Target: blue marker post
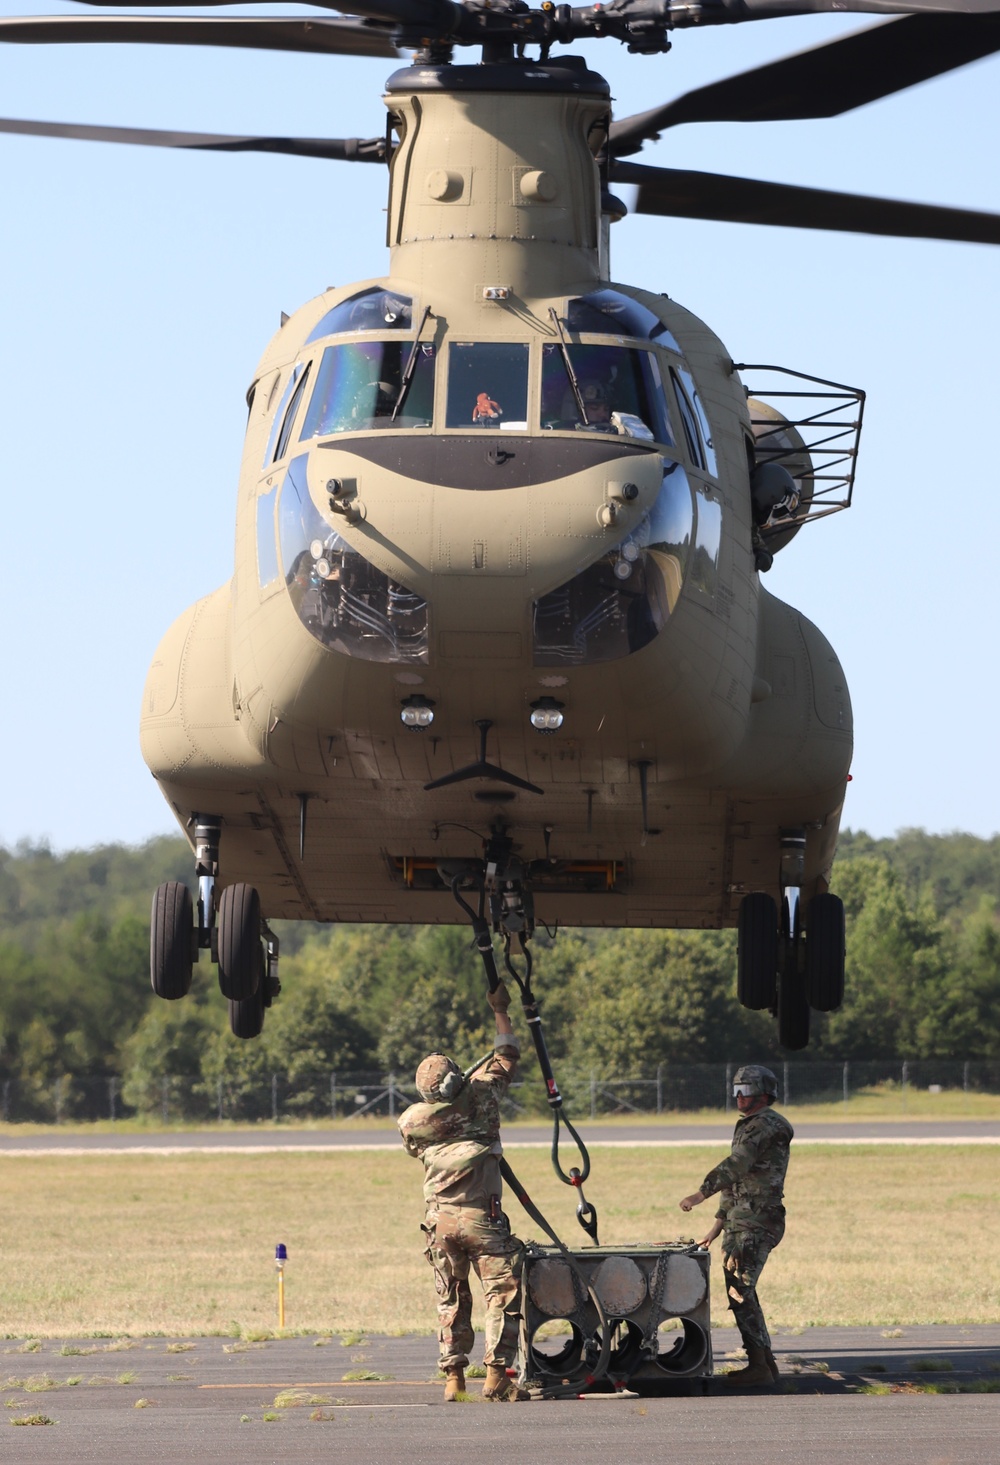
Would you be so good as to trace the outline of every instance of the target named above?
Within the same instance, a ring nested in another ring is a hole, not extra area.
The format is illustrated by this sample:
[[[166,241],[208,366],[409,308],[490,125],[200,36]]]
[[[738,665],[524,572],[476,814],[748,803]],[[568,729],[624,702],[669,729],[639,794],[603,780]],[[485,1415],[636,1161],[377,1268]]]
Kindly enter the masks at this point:
[[[284,1268],[287,1261],[287,1250],[285,1244],[277,1243],[275,1253],[275,1262],[278,1280],[278,1324],[279,1330],[283,1330],[285,1326],[284,1279]]]

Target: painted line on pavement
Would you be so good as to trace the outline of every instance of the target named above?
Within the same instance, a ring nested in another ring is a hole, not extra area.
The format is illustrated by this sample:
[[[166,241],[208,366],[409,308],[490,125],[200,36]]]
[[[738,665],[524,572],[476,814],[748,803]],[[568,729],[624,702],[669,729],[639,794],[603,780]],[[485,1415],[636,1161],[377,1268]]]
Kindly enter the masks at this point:
[[[73,1147],[69,1146],[7,1149],[0,1148],[0,1158],[53,1158],[153,1156],[174,1157],[233,1155],[255,1156],[279,1154],[323,1154],[396,1152],[396,1146],[381,1144],[312,1145],[221,1145],[206,1146],[163,1146]],[[1000,1146],[1000,1136],[967,1136],[913,1137],[806,1137],[794,1139],[797,1148],[809,1145],[834,1146]],[[720,1148],[728,1143],[727,1138],[680,1140],[590,1141],[587,1149],[611,1149]],[[505,1142],[505,1150],[551,1150],[550,1142],[523,1142]]]

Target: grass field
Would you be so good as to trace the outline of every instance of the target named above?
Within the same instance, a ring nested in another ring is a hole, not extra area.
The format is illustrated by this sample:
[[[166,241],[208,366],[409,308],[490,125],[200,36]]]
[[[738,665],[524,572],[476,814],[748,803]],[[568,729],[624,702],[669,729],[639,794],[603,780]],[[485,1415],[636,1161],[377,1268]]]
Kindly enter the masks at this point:
[[[420,1168],[400,1151],[231,1156],[0,1157],[0,1232],[4,1247],[0,1333],[12,1336],[259,1334],[275,1327],[274,1246],[283,1240],[289,1251],[286,1287],[288,1329],[320,1333],[431,1331],[434,1327],[432,1278],[421,1254]],[[861,1144],[839,1147],[800,1145],[794,1149],[787,1195],[789,1232],[765,1271],[761,1294],[769,1319],[781,1329],[816,1324],[994,1323],[1000,1311],[1000,1258],[992,1236],[1000,1195],[1000,1157],[992,1146],[873,1147]],[[695,1189],[714,1158],[707,1149],[605,1150],[597,1142],[587,1196],[599,1207],[602,1243],[667,1240],[709,1228],[711,1203],[686,1218],[676,1200]],[[523,1150],[510,1157],[530,1194],[570,1245],[583,1239],[574,1222],[574,1196],[554,1178],[545,1152]],[[517,1234],[529,1239],[535,1230],[512,1198],[508,1207]],[[714,1265],[714,1316],[729,1321]]]

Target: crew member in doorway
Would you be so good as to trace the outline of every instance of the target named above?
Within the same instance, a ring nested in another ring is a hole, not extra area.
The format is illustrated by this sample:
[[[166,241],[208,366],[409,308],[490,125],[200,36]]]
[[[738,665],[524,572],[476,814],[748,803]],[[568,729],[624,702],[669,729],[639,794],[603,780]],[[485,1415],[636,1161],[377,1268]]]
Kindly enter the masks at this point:
[[[516,1068],[520,1050],[508,1014],[510,996],[503,982],[487,998],[496,1018],[495,1048],[489,1059],[465,1076],[452,1059],[438,1052],[427,1056],[417,1068],[416,1086],[421,1099],[400,1116],[398,1124],[408,1153],[422,1160],[424,1173],[426,1256],[434,1271],[439,1323],[440,1366],[446,1377],[444,1400],[453,1402],[465,1388],[465,1372],[474,1340],[469,1269],[474,1268],[483,1287],[486,1307],[483,1399],[500,1402],[528,1399],[506,1372],[514,1364],[518,1342],[523,1246],[512,1234],[502,1206],[500,1107]]]
[[[492,399],[487,392],[480,392],[477,397],[472,416],[472,422],[476,425],[485,426],[499,419],[503,414],[499,403]]]
[[[757,1283],[770,1251],[780,1242],[785,1228],[783,1192],[793,1128],[772,1106],[778,1093],[776,1076],[764,1066],[752,1064],[739,1068],[733,1077],[733,1090],[740,1116],[735,1127],[730,1156],[709,1172],[698,1191],[680,1200],[680,1208],[686,1213],[715,1193],[721,1197],[713,1225],[700,1244],[707,1248],[721,1232],[727,1298],[748,1355],[748,1367],[726,1375],[726,1383],[740,1387],[757,1387],[777,1382],[779,1376],[765,1320],[757,1296]]]

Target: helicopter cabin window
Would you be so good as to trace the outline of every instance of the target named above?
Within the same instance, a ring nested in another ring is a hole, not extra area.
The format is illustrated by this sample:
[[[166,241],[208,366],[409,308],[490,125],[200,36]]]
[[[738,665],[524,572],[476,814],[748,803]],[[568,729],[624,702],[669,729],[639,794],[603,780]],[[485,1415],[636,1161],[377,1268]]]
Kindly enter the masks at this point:
[[[277,457],[275,450],[279,434],[286,419],[290,400],[298,384],[303,380],[307,367],[305,363],[297,363],[293,368],[284,388],[278,407],[275,413],[262,466],[266,469]]]
[[[682,350],[672,332],[652,311],[632,298],[612,289],[604,289],[568,301],[566,323],[571,332],[595,334],[612,334],[653,341],[679,354]]]
[[[495,432],[501,430],[527,431],[527,407],[529,348],[527,344],[511,343],[474,343],[452,342],[449,348],[446,427],[456,429],[485,428]]]
[[[717,584],[718,562],[721,544],[722,524],[722,504],[717,500],[709,497],[700,489],[696,495],[697,505],[697,522],[692,569],[692,583],[694,587],[708,595],[714,596]]]
[[[624,540],[568,582],[535,602],[533,610],[533,659],[536,666],[580,665],[617,660],[646,647],[663,627],[677,604],[689,565],[695,521],[691,487],[683,466],[673,462],[666,464],[661,489],[650,511]]]
[[[329,346],[324,351],[316,378],[316,382],[299,441],[345,432],[408,428],[429,428],[432,423],[435,349],[433,344],[396,340],[363,342]],[[403,383],[412,359],[412,369]]]
[[[408,297],[394,294],[376,286],[362,291],[337,304],[322,317],[307,338],[306,344],[337,334],[362,331],[412,330],[412,300]]]
[[[257,556],[259,585],[262,589],[278,580],[279,574],[278,558],[275,537],[275,507],[277,488],[273,487],[270,491],[259,496],[256,504]]]
[[[377,569],[342,537],[317,510],[309,494],[307,478],[308,453],[290,462],[279,499],[279,536],[283,574],[296,613],[307,630],[328,649],[363,660],[386,663],[425,663],[428,658],[428,617],[426,600]]]
[[[546,430],[584,430],[609,433],[673,445],[675,440],[669,421],[665,393],[657,359],[650,351],[600,344],[570,344],[565,355],[557,343],[545,343],[542,350],[541,425]],[[566,354],[576,379],[576,389],[567,368]]]
[[[718,477],[717,462],[710,426],[694,381],[689,371],[684,368],[675,369],[671,367],[671,374],[690,454],[694,463],[714,477]]]

